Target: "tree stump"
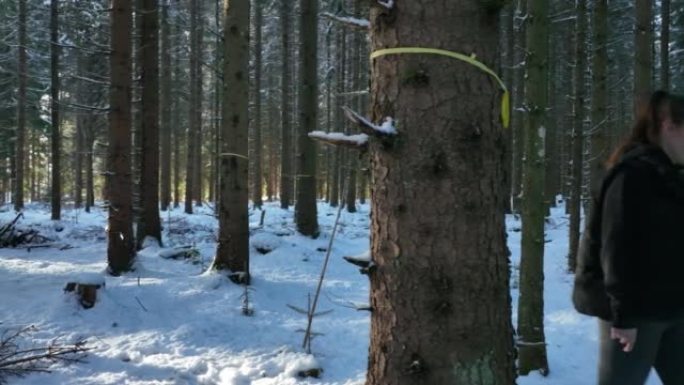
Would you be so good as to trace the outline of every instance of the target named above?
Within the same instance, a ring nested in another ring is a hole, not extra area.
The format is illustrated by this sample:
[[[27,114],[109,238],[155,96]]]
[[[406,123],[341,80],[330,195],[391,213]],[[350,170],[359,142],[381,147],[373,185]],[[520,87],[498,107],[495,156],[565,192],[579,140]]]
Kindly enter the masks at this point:
[[[97,290],[105,286],[104,276],[100,274],[82,274],[67,283],[64,289],[65,292],[71,292],[77,295],[80,304],[86,309],[92,308],[95,304],[97,299]]]

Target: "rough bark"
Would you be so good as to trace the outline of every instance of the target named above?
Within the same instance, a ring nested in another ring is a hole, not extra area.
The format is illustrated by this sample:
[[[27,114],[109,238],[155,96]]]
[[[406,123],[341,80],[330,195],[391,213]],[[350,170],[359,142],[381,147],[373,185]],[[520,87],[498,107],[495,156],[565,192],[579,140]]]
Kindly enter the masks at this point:
[[[161,247],[161,227],[159,211],[159,89],[159,49],[158,40],[159,36],[158,5],[158,0],[142,0],[143,9],[140,36],[140,42],[141,66],[140,71],[142,91],[141,110],[141,132],[140,165],[141,179],[139,183],[139,195],[141,210],[137,227],[137,246],[140,250],[146,237],[154,238]]]
[[[51,220],[59,220],[61,216],[61,145],[60,122],[59,94],[60,90],[59,63],[60,56],[59,35],[59,9],[57,0],[51,0],[50,5],[50,37],[51,45],[50,47],[51,57],[51,146],[52,166],[51,170],[52,174],[51,197]]]
[[[295,209],[295,221],[298,230],[301,234],[314,237],[318,235],[317,207],[316,194],[316,173],[317,145],[307,134],[317,129],[318,97],[318,70],[317,66],[318,20],[318,0],[300,0],[300,57],[301,63],[299,67],[299,111],[297,157],[297,197]]]
[[[171,62],[170,31],[169,9],[170,5],[169,0],[162,0],[161,11],[161,58],[160,63],[161,69],[160,110],[161,160],[161,209],[164,211],[168,210],[171,202],[171,98]]]
[[[544,282],[543,266],[544,248],[544,216],[546,209],[544,201],[545,155],[544,148],[548,101],[547,77],[548,73],[548,55],[549,5],[547,0],[530,0],[528,4],[527,29],[526,33],[527,41],[525,104],[528,110],[524,133],[524,145],[523,174],[521,262],[520,269],[520,296],[518,306],[518,329],[519,371],[524,376],[535,370],[539,370],[543,374],[548,373],[548,369],[543,322],[544,312],[543,292]]]
[[[671,0],[661,0],[661,25],[660,50],[660,87],[664,90],[669,90],[670,86],[670,62],[669,58],[670,52],[669,46],[670,42],[670,29],[671,17],[670,13],[671,7]]]
[[[292,107],[291,102],[292,93],[291,68],[290,35],[290,25],[291,3],[283,0],[280,4],[281,34],[282,63],[281,72],[282,70],[281,80],[281,170],[280,193],[281,208],[288,209],[291,203],[292,196],[291,183],[293,176],[293,169],[291,159],[289,155],[292,153],[291,118]]]
[[[109,140],[107,166],[108,170],[107,196],[109,201],[108,233],[108,269],[110,274],[118,275],[131,269],[135,254],[132,225],[133,214],[132,199],[131,139],[131,49],[132,13],[131,0],[112,0],[111,14],[110,95],[109,130]]]
[[[584,133],[585,109],[586,103],[585,78],[587,58],[586,53],[586,0],[578,0],[576,13],[577,17],[575,65],[574,78],[574,123],[572,141],[572,165],[571,194],[569,200],[570,217],[569,234],[569,245],[568,266],[571,271],[575,271],[576,263],[576,256],[579,246],[582,200]]]
[[[224,80],[222,118],[222,148],[220,161],[219,240],[213,267],[218,270],[227,270],[231,272],[230,277],[236,282],[249,284],[249,273],[248,160],[246,152],[248,145],[249,42],[250,1],[231,1],[224,4]]]
[[[500,90],[488,75],[467,64],[431,55],[397,55],[381,57],[373,61],[371,89],[372,120],[377,121],[389,116],[400,122],[398,139],[389,141],[375,140],[370,143],[373,175],[371,249],[374,265],[370,272],[371,290],[371,340],[367,385],[431,385],[514,384],[514,352],[510,319],[509,274],[503,214],[505,194],[501,181],[504,170],[503,131],[499,121]],[[498,14],[478,0],[439,1],[415,0],[396,4],[392,11],[378,5],[371,9],[371,50],[389,47],[411,46],[432,47],[475,54],[480,61],[492,66],[498,58]]]
[[[204,193],[202,152],[203,138],[203,121],[202,117],[203,99],[203,73],[202,69],[203,57],[203,40],[204,32],[203,9],[202,5],[204,0],[197,0],[198,5],[197,14],[197,32],[195,36],[195,43],[196,48],[195,53],[196,57],[195,61],[196,85],[194,101],[195,105],[193,109],[196,132],[194,136],[195,143],[194,148],[194,164],[193,168],[195,175],[193,179],[195,184],[193,194],[196,206],[200,207],[203,203]]]
[[[512,112],[512,119],[511,126],[513,138],[512,151],[512,173],[511,177],[512,189],[512,210],[517,213],[521,211],[521,204],[523,169],[522,163],[524,148],[524,129],[526,122],[526,116],[523,103],[526,84],[525,79],[525,52],[527,44],[526,40],[527,12],[527,0],[517,0],[516,18],[518,26],[516,32],[516,49],[514,54],[516,66],[514,84],[512,94],[512,101],[515,107]]]
[[[197,76],[198,56],[198,51],[196,34],[198,33],[198,16],[199,0],[190,0],[190,67],[189,71],[190,75],[190,89],[188,114],[189,122],[187,133],[187,150],[185,183],[185,213],[189,214],[193,214],[193,200],[195,191],[196,161],[195,159],[197,142],[195,138],[198,132],[198,129],[195,111],[196,105],[196,101],[199,96],[197,88],[198,82]]]
[[[653,0],[637,0],[635,3],[635,49],[634,56],[635,60],[634,77],[634,86],[635,104],[639,99],[639,97],[652,91],[653,55]]]
[[[607,48],[608,40],[608,0],[596,0],[594,4],[593,17],[593,38],[594,50],[592,68],[592,85],[591,140],[590,191],[592,196],[597,196],[605,171],[604,165],[610,148],[608,134],[608,52]]]
[[[254,162],[253,171],[252,200],[255,207],[262,208],[263,182],[262,159],[262,118],[261,114],[262,108],[261,88],[262,82],[262,38],[263,8],[260,0],[254,1],[255,15],[254,27],[255,31],[255,39],[254,43],[255,51],[255,59],[254,63],[255,69],[255,80],[254,87],[255,91],[254,120],[253,118],[254,126],[253,131],[254,135],[253,148],[254,148],[253,155]]]
[[[26,0],[19,0],[18,5],[18,34],[19,38],[18,55],[18,84],[17,107],[17,130],[13,172],[14,176],[14,181],[13,185],[14,189],[13,196],[14,207],[15,211],[19,211],[23,209],[24,205],[24,172],[25,150],[26,120],[26,104],[27,82],[27,55],[26,50],[28,41],[27,36],[27,7]]]

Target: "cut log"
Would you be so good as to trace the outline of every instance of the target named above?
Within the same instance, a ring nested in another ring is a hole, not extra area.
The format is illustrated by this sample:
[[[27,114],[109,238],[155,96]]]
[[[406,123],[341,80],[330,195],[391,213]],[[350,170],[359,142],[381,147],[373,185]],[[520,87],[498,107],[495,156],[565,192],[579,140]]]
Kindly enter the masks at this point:
[[[64,291],[73,293],[77,295],[80,304],[86,309],[92,308],[95,304],[97,300],[97,290],[105,286],[105,280],[103,275],[99,274],[81,274],[66,284]]]

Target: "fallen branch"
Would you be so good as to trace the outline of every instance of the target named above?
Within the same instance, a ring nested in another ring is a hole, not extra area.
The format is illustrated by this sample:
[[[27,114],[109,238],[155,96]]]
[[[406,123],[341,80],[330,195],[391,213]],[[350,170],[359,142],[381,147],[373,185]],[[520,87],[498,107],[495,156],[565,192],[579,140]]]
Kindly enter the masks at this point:
[[[0,338],[0,384],[6,384],[9,376],[21,377],[31,373],[40,372],[50,372],[50,365],[56,362],[73,363],[83,362],[86,352],[91,349],[87,347],[85,340],[79,340],[72,344],[61,344],[54,340],[47,346],[34,348],[21,348],[19,340],[25,335],[35,330],[33,326],[20,328],[12,332],[6,331]]]

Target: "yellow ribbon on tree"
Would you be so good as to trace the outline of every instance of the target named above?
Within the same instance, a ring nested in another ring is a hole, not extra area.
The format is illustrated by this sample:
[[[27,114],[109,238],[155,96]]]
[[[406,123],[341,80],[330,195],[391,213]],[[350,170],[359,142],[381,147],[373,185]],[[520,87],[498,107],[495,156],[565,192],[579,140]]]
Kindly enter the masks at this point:
[[[491,69],[481,62],[476,59],[474,55],[469,56],[459,53],[446,50],[432,48],[412,47],[398,47],[394,48],[381,49],[374,52],[370,55],[371,60],[385,55],[408,54],[431,54],[444,56],[456,59],[470,64],[493,77],[497,82],[503,91],[501,103],[501,119],[504,128],[508,128],[510,123],[510,94],[505,84],[499,76]]]

